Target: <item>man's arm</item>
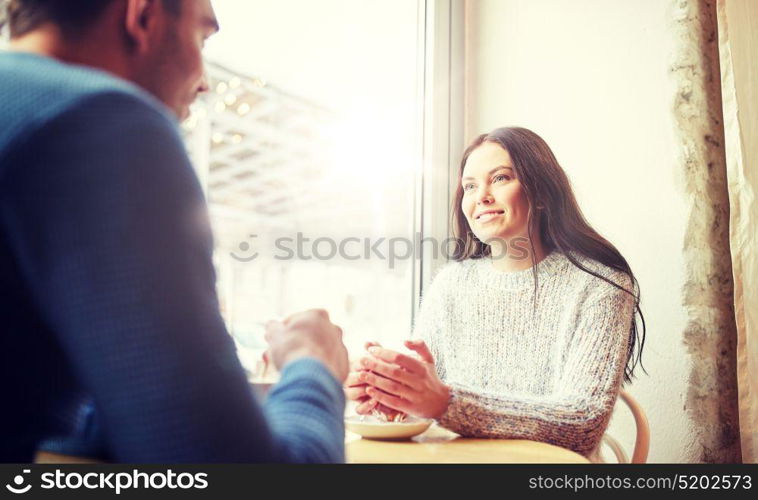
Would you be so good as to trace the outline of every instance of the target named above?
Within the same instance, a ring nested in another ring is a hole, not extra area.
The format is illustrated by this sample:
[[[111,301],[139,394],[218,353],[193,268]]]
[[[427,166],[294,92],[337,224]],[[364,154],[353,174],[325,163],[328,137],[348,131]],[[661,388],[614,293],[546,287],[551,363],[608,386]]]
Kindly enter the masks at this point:
[[[36,303],[87,390],[92,392],[108,444],[115,460],[133,462],[279,461],[291,458],[290,446],[301,446],[300,460],[341,460],[343,402],[328,395],[340,385],[319,362],[297,370],[307,360],[295,361],[288,366],[282,391],[315,390],[308,400],[292,397],[299,404],[300,426],[322,424],[323,433],[307,435],[306,441],[288,443],[288,436],[273,434],[254,398],[218,310],[212,261],[212,242],[203,195],[177,133],[166,117],[136,97],[114,93],[90,98],[46,125],[10,158],[13,166],[2,181],[15,187],[0,203],[13,249]],[[308,455],[307,446],[337,451],[331,455]],[[320,374],[315,383],[307,377]]]

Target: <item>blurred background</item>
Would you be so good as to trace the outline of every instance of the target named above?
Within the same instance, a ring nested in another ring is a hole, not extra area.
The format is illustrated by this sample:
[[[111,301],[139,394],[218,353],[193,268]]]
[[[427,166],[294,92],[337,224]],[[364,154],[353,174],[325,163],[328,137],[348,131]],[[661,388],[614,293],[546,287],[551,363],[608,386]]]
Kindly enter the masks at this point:
[[[358,352],[367,338],[394,344],[408,335],[413,313],[413,259],[400,260],[390,268],[386,260],[359,258],[353,260],[330,258],[331,243],[323,240],[314,247],[312,241],[329,237],[336,244],[345,239],[412,238],[415,230],[414,205],[421,162],[419,85],[423,77],[419,40],[419,6],[416,1],[400,0],[377,1],[323,0],[318,2],[259,0],[239,2],[226,0],[214,4],[222,30],[210,40],[205,51],[212,91],[197,103],[183,129],[207,194],[217,243],[216,261],[219,294],[229,329],[237,339],[255,350],[263,348],[261,322],[314,306],[325,308],[346,333],[345,340],[352,352]],[[277,238],[293,238],[300,232],[304,243],[299,251],[295,242],[286,245],[292,252],[275,251]],[[348,242],[349,255],[365,255],[362,243]]]

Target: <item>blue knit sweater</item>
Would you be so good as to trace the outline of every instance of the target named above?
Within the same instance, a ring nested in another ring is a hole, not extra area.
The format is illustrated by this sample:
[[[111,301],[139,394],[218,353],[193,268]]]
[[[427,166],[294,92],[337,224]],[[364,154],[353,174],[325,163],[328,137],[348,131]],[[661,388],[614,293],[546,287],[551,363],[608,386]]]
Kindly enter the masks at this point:
[[[219,313],[211,258],[212,242],[203,195],[172,118],[161,104],[134,86],[103,73],[30,54],[0,52],[0,386],[3,402],[0,418],[0,461],[29,462],[41,443],[81,433],[82,407],[94,409],[98,426],[81,437],[98,444],[105,459],[126,462],[339,462],[344,460],[343,395],[339,382],[315,359],[296,360],[284,369],[281,382],[269,395],[264,408],[255,400]]]

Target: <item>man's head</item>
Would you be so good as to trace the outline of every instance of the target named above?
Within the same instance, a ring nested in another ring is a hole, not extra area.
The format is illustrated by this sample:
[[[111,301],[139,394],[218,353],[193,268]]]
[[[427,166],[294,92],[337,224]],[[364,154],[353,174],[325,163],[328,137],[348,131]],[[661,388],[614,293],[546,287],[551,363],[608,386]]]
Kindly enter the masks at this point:
[[[180,119],[186,118],[191,104],[199,92],[207,90],[201,53],[205,40],[219,29],[210,0],[9,0],[7,17],[12,40],[12,47],[43,53],[66,61],[84,64],[110,71],[141,86],[171,108]]]

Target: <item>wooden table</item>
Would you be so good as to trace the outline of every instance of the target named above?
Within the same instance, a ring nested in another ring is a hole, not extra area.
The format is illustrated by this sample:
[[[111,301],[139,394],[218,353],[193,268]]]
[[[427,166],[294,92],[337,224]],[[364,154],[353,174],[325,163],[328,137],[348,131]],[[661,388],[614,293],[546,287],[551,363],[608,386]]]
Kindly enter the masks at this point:
[[[587,458],[567,449],[543,443],[524,440],[477,439],[463,438],[433,424],[430,429],[411,440],[401,441],[383,441],[363,439],[358,435],[348,432],[346,438],[346,454],[348,463],[591,463]],[[35,463],[77,463],[81,464],[98,463],[96,460],[41,451],[36,456]]]
[[[549,444],[524,440],[478,439],[463,438],[434,424],[430,429],[409,441],[383,441],[364,439],[349,432],[346,442],[346,454],[348,463],[591,463],[587,458],[572,451]]]
[[[94,459],[84,457],[80,457],[72,455],[66,455],[44,451],[38,451],[34,459],[34,463],[43,464],[93,464],[104,463]]]

